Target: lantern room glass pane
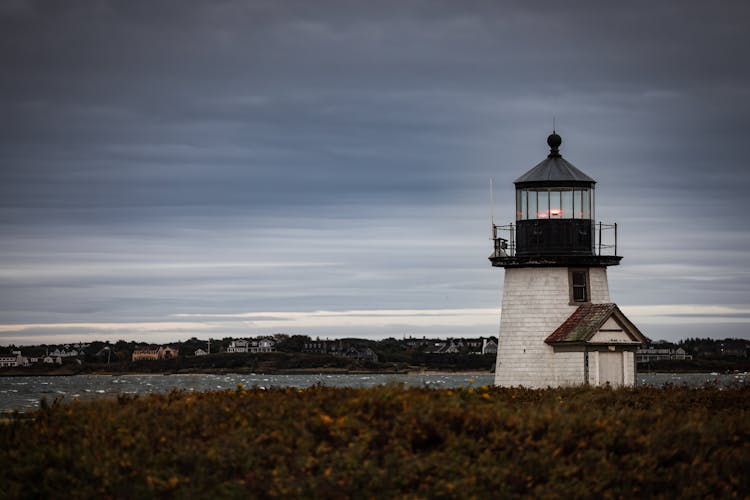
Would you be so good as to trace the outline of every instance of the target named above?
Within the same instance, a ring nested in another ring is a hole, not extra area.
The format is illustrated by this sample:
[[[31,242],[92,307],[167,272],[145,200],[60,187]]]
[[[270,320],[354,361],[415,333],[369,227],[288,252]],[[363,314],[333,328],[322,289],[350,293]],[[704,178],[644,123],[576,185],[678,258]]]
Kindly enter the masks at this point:
[[[591,215],[590,208],[591,208],[590,201],[590,194],[589,190],[582,190],[582,219],[590,219]]]
[[[537,191],[528,191],[528,210],[526,218],[529,219],[536,219],[537,201]]]
[[[545,191],[536,193],[538,197],[537,206],[537,219],[549,219],[549,198],[550,200],[549,192]]]
[[[526,219],[527,217],[526,206],[527,208],[527,192],[524,188],[524,190],[517,190],[517,219]]]
[[[596,207],[595,200],[595,190],[591,189],[590,193],[591,197],[591,206],[590,204],[591,210],[590,219],[595,220],[596,216],[595,211],[595,205]]]
[[[561,205],[562,213],[562,217],[568,219],[573,218],[573,191],[564,191],[561,193],[562,201],[562,207]]]
[[[550,219],[593,219],[594,193],[592,189],[580,188],[535,189],[519,188],[516,192],[516,220]]]
[[[550,204],[549,217],[552,218],[558,219],[562,218],[561,201],[561,192],[557,191],[551,191],[549,194],[550,200]]]

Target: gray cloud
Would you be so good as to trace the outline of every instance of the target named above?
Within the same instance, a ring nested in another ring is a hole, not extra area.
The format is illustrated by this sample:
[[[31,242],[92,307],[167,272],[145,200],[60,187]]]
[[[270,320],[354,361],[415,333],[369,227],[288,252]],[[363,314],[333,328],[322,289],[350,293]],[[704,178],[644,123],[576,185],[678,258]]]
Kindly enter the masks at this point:
[[[175,313],[374,308],[497,307],[502,271],[488,269],[487,178],[495,176],[498,219],[513,217],[511,181],[543,158],[552,115],[557,117],[565,157],[598,180],[598,216],[620,222],[623,264],[609,273],[614,297],[620,304],[749,304],[748,265],[749,225],[744,210],[749,189],[744,135],[750,128],[750,71],[738,55],[750,42],[744,22],[750,10],[743,2],[604,5],[598,2],[517,4],[490,2],[208,2],[14,2],[0,7],[0,271],[0,323],[156,320]],[[678,336],[678,328],[655,325],[651,337]]]

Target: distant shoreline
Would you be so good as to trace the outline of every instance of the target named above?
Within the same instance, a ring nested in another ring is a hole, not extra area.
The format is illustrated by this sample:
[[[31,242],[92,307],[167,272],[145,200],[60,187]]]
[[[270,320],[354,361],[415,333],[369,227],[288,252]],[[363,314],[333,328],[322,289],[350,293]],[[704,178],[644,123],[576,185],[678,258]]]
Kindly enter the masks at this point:
[[[113,370],[81,371],[59,369],[46,372],[40,371],[31,371],[21,368],[0,371],[0,377],[25,377],[42,376],[59,377],[84,375],[89,376],[106,376],[185,375],[222,375],[226,374],[283,375],[313,375],[317,374],[340,375],[367,375],[371,374],[384,375],[491,375],[495,372],[488,370],[432,370],[428,369],[422,370],[354,370],[323,368],[313,368],[267,371],[256,371],[239,369],[193,370],[186,370],[155,372],[131,371]]]
[[[118,370],[108,371],[90,371],[56,370],[47,372],[18,369],[0,371],[0,377],[62,377],[85,376],[153,376],[186,375],[313,375],[317,374],[330,375],[407,375],[411,376],[426,375],[437,375],[482,376],[495,374],[490,370],[429,370],[350,370],[321,368],[319,369],[303,369],[268,371],[257,371],[237,369],[198,370],[166,371],[161,372],[127,371]],[[704,369],[700,370],[672,369],[661,369],[659,370],[638,370],[638,375],[681,373],[705,374],[714,373],[727,374],[746,373],[746,369],[716,370]]]
[[[70,364],[59,366],[4,367],[0,369],[0,377],[14,377],[96,375],[110,376],[133,375],[159,375],[202,374],[206,375],[237,374],[300,375],[321,374],[349,374],[462,375],[486,375],[494,372],[486,367],[475,369],[459,366],[454,367],[438,366],[432,367],[418,364],[392,363],[368,367],[360,365],[336,366],[332,362],[339,362],[339,358],[310,359],[302,358],[307,366],[300,366],[294,356],[273,353],[264,360],[245,360],[245,366],[183,366],[156,362],[133,364],[121,362],[113,365],[98,364],[78,366]],[[639,364],[637,370],[638,374],[661,373],[715,373],[730,374],[750,371],[750,359],[740,358],[731,360],[709,359],[677,360],[668,360]],[[266,361],[280,360],[276,366]],[[314,366],[318,363],[329,366]]]

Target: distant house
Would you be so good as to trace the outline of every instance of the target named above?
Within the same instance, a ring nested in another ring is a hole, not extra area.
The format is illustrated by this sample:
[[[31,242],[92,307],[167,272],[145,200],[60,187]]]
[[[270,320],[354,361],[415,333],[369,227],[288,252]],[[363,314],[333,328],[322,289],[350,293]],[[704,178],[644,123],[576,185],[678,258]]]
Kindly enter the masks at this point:
[[[5,367],[25,367],[31,364],[38,362],[38,358],[32,358],[22,355],[20,351],[13,351],[11,355],[6,355],[0,356],[0,368]]]
[[[304,343],[302,352],[340,355],[346,349],[341,340],[321,340],[317,339],[314,341],[309,341]]]
[[[227,353],[245,353],[249,352],[249,341],[242,339],[232,340],[227,348]]]
[[[80,352],[74,349],[70,350],[62,349],[54,349],[49,355],[53,357],[59,357],[63,358],[70,357],[76,357],[84,354],[82,351]]]
[[[133,361],[144,360],[163,360],[175,358],[179,356],[179,349],[171,346],[149,346],[142,348],[136,348],[133,353],[132,358]]]
[[[371,349],[367,347],[361,347],[353,346],[348,342],[340,340],[322,340],[318,340],[306,342],[303,347],[303,352],[325,354],[347,357],[353,359],[378,362],[378,355]]]
[[[425,350],[425,352],[435,354],[452,354],[460,352],[460,345],[453,339],[449,339],[446,341],[442,341],[436,342],[429,348]]]
[[[13,351],[13,353],[16,357],[16,366],[21,366],[25,367],[30,365],[28,358],[22,355],[21,351]]]
[[[28,360],[25,365],[23,362],[26,358],[22,357],[19,351],[16,351],[13,355],[7,356],[0,356],[0,367],[9,367],[24,366],[28,365]],[[18,352],[19,354],[15,353]]]
[[[256,353],[273,352],[275,349],[275,341],[267,338],[263,338],[259,339],[240,339],[232,340],[227,348],[227,353]]]
[[[147,360],[159,360],[159,347],[153,346],[148,346],[150,347],[138,348],[135,349],[132,355],[132,361]]]
[[[258,353],[273,352],[275,349],[275,341],[268,339],[250,340],[249,347],[249,351],[252,353]]]
[[[204,350],[199,348],[194,352],[194,356],[206,356],[208,353]]]
[[[497,347],[498,349],[497,342],[493,339],[490,338],[486,339],[482,339],[483,341],[482,347],[481,354],[497,354]]]
[[[471,352],[481,352],[482,346],[483,348],[484,339],[480,337],[480,338],[455,339],[455,343],[459,348],[463,348]]]
[[[349,358],[358,360],[376,362],[378,361],[378,356],[372,349],[368,348],[357,348],[352,346],[345,350],[342,355]]]
[[[459,353],[460,351],[460,347],[453,340],[449,340],[447,344],[443,346],[443,348],[434,352],[441,354],[450,354]]]
[[[689,360],[693,357],[686,353],[684,349],[674,344],[667,342],[654,342],[638,348],[636,351],[636,363],[643,363],[662,360]]]
[[[445,341],[441,340],[431,342],[424,347],[424,352],[435,354],[453,354],[460,353],[483,354],[495,354],[497,351],[497,341],[491,337],[489,338],[480,337],[478,338],[449,338]]]

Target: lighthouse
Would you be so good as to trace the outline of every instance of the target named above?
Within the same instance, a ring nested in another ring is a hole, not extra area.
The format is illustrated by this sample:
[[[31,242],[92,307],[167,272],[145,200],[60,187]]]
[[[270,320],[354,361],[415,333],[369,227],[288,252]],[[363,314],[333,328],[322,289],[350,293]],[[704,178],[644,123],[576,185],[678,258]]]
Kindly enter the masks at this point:
[[[495,384],[501,386],[552,387],[587,384],[597,386],[633,386],[636,373],[635,350],[648,340],[611,300],[606,269],[620,263],[622,257],[617,255],[617,225],[595,222],[595,180],[564,159],[560,153],[562,138],[554,132],[546,139],[550,149],[548,157],[515,180],[515,223],[496,225],[492,222],[493,253],[489,258],[493,266],[505,268],[495,379]]]

